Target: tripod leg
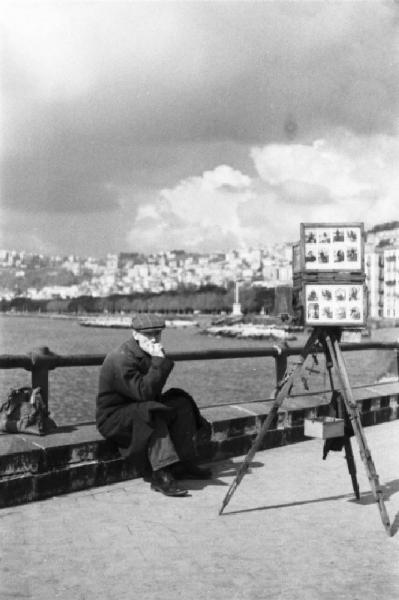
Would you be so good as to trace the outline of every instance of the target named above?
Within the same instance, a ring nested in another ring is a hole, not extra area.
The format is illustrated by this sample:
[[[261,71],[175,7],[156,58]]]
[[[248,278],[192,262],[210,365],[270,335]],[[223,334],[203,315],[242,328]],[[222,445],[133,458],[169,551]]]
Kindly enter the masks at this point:
[[[357,499],[360,499],[359,487],[356,474],[356,465],[354,459],[350,438],[347,436],[345,436],[344,446],[345,450],[345,456],[348,468],[349,473],[351,477],[353,489]]]
[[[311,335],[305,345],[302,355],[302,361],[293,370],[290,374],[286,373],[285,377],[279,382],[276,388],[274,401],[269,413],[263,424],[243,462],[237,472],[234,480],[228,490],[223,501],[219,514],[221,514],[233,495],[236,489],[246,473],[253,458],[260,447],[265,437],[270,426],[277,414],[279,408],[286,397],[289,393],[295,381],[301,374],[303,370],[311,349],[318,337],[318,332],[314,329]]]
[[[350,437],[344,433],[344,438],[345,458],[347,463],[348,471],[350,475],[354,492],[357,499],[360,499],[359,487],[357,479],[356,468],[356,464],[354,459]],[[325,356],[326,364],[328,371],[330,384],[333,396],[335,391],[334,380],[332,372],[333,362],[325,337],[322,337],[321,341],[323,345]],[[338,398],[337,403],[337,416],[347,421],[348,415],[341,398]]]
[[[356,465],[354,457],[350,438],[346,430],[344,434],[344,440],[345,458],[347,463],[348,471],[351,477],[352,485],[355,495],[356,499],[360,500],[360,495],[356,472]],[[338,417],[344,419],[345,425],[346,429],[349,422],[350,424],[350,419],[342,398],[343,397],[338,397]]]
[[[334,335],[333,342],[328,334],[326,340],[333,362],[336,371],[339,377],[346,409],[350,417],[359,447],[360,455],[365,467],[373,495],[377,503],[379,509],[381,520],[388,535],[391,535],[391,526],[384,502],[383,495],[379,480],[363,430],[361,423],[359,410],[353,396],[345,364],[339,344],[339,342]]]

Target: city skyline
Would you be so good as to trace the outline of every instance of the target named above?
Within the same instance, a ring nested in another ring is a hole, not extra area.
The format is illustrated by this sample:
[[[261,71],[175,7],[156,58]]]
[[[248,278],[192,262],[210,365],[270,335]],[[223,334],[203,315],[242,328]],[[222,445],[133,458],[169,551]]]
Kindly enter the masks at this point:
[[[0,254],[6,253],[10,254],[14,253],[24,255],[41,255],[54,258],[67,258],[70,256],[81,259],[91,259],[102,260],[107,258],[107,256],[120,256],[126,254],[134,254],[146,256],[157,256],[183,252],[189,255],[213,255],[222,254],[254,252],[259,251],[266,252],[270,252],[278,248],[290,247],[299,242],[300,232],[298,227],[298,232],[297,239],[293,240],[280,240],[274,243],[268,244],[259,244],[258,246],[248,245],[244,246],[227,248],[223,250],[215,251],[204,250],[202,251],[184,248],[172,247],[169,249],[160,249],[146,252],[140,251],[121,249],[117,249],[113,252],[109,252],[105,254],[93,254],[63,253],[53,254],[45,252],[30,251],[20,247],[16,248],[10,248],[0,247]],[[399,228],[399,220],[392,220],[387,222],[370,223],[370,227],[364,230],[365,241],[367,241],[368,236],[376,231],[388,232]],[[335,225],[332,221],[325,225]]]
[[[57,255],[103,256],[120,252],[155,253],[176,248],[194,252],[224,252],[243,245],[260,247],[281,241],[291,243],[299,239],[299,222],[363,221],[366,227],[395,219],[396,192],[399,183],[398,84],[398,3],[332,2],[100,2],[34,2],[2,3],[4,37],[2,99],[4,128],[2,157],[1,248],[25,248],[27,252]]]
[[[256,247],[249,246],[237,248],[232,248],[222,251],[205,251],[189,250],[182,248],[172,248],[168,250],[160,250],[149,252],[142,252],[119,250],[102,255],[69,253],[60,253],[56,254],[46,253],[40,253],[33,251],[28,251],[22,248],[0,248],[0,254],[14,254],[24,256],[41,256],[54,259],[58,258],[62,259],[72,257],[84,260],[88,259],[103,260],[109,257],[122,257],[125,255],[137,255],[137,257],[167,256],[171,257],[177,253],[182,253],[188,256],[208,256],[227,255],[236,253],[241,254],[260,252],[270,252],[278,248],[291,247],[294,242],[282,242],[284,241],[273,244]]]

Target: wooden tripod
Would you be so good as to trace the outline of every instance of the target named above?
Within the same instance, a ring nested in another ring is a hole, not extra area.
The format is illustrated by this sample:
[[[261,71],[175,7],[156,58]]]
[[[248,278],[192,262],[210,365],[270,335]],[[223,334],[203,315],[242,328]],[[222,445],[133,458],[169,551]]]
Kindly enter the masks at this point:
[[[384,527],[388,535],[392,535],[390,521],[385,507],[382,490],[361,423],[359,409],[354,399],[340,345],[341,329],[331,327],[315,327],[312,332],[304,347],[300,360],[291,372],[287,371],[282,379],[277,385],[272,406],[246,457],[237,472],[235,478],[225,496],[219,514],[222,513],[248,469],[255,454],[259,449],[278,411],[284,400],[290,393],[295,381],[302,376],[305,369],[307,360],[314,350],[317,343],[321,344],[326,360],[332,392],[336,391],[334,384],[333,372],[338,378],[340,396],[343,400],[338,403],[339,416],[348,417],[352,426],[359,448],[360,455],[365,467],[373,496],[377,504]],[[359,499],[359,489],[356,474],[356,469],[350,439],[346,434],[344,440],[345,455],[355,495]]]

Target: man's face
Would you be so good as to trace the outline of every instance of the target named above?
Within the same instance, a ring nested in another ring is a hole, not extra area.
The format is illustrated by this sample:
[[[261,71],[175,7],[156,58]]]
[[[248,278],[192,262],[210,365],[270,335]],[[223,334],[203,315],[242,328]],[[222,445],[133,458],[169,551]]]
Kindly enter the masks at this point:
[[[161,339],[162,334],[162,330],[160,329],[151,329],[140,332],[143,335],[152,342],[155,343],[159,343]]]

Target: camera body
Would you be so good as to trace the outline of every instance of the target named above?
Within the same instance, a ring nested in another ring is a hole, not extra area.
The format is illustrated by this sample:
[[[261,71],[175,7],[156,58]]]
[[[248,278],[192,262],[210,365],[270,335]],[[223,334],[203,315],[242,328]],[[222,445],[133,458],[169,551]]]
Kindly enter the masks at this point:
[[[300,241],[293,246],[293,310],[298,324],[309,326],[328,326],[354,328],[363,328],[367,317],[367,295],[365,285],[364,250],[364,223],[301,223],[300,234]]]

